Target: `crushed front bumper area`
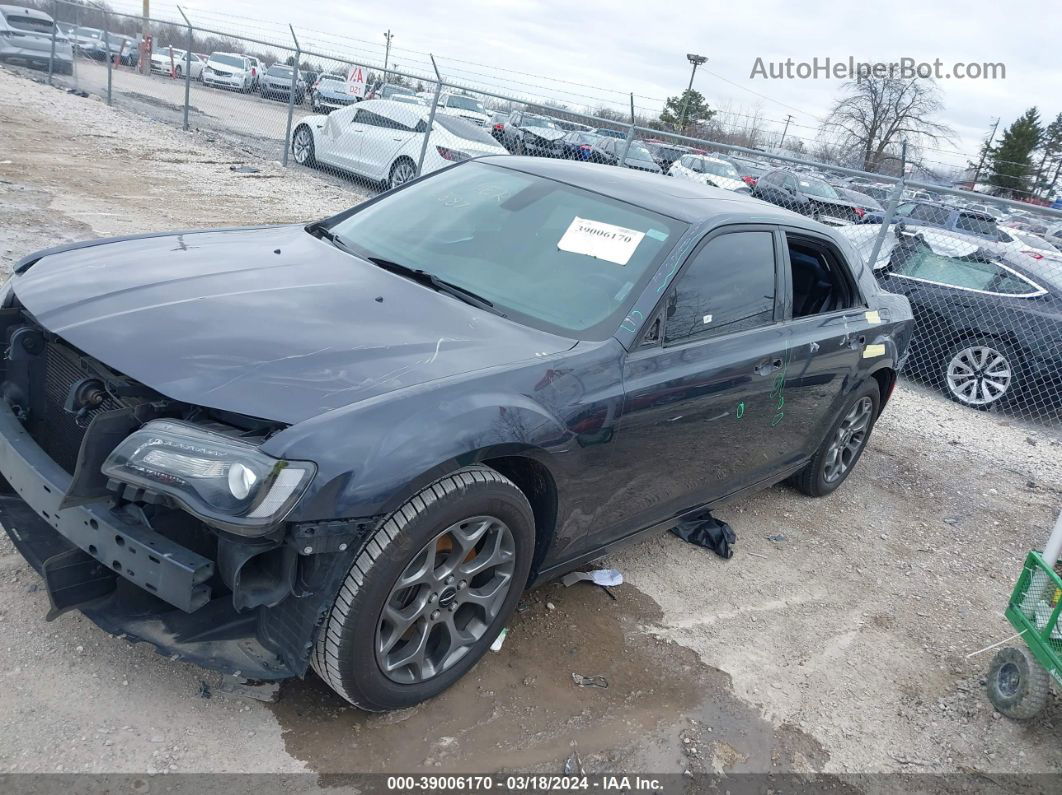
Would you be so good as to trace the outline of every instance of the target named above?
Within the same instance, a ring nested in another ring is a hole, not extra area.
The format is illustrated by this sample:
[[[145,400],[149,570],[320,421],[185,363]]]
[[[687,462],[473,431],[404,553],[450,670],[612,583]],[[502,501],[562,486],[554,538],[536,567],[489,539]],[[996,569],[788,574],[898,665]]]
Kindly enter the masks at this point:
[[[51,601],[50,618],[75,607],[108,633],[152,644],[160,653],[229,674],[257,680],[276,680],[305,674],[316,631],[352,561],[358,543],[376,524],[377,519],[291,525],[283,543],[259,554],[261,547],[220,536],[210,558],[143,522],[136,519],[136,511],[117,511],[109,498],[71,507],[60,507],[72,479],[31,437],[6,402],[0,404],[0,521],[21,554],[44,578]]]

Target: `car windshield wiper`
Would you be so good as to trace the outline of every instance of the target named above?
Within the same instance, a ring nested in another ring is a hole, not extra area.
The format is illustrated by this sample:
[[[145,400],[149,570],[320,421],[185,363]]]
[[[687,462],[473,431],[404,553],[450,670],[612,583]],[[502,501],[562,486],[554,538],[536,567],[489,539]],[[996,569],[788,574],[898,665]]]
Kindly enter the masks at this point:
[[[445,280],[429,272],[411,267],[383,258],[372,256],[363,257],[383,269],[402,276],[452,296],[469,304],[501,316],[506,317],[503,313],[496,309],[493,302],[465,288]],[[342,240],[333,240],[334,243],[341,244]]]
[[[324,221],[316,221],[309,224],[305,227],[305,231],[313,236],[327,240],[334,243],[336,239],[336,234],[324,226]]]

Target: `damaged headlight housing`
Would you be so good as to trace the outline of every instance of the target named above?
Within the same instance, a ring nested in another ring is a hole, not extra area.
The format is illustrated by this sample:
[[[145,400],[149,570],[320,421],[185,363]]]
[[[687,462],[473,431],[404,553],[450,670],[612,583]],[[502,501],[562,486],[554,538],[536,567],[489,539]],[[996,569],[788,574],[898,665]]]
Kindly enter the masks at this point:
[[[212,525],[244,535],[260,535],[285,517],[304,492],[317,469],[312,462],[280,460],[264,454],[253,444],[191,424],[172,420],[154,420],[126,437],[107,458],[102,467],[103,474],[110,478],[169,496],[190,512]]]

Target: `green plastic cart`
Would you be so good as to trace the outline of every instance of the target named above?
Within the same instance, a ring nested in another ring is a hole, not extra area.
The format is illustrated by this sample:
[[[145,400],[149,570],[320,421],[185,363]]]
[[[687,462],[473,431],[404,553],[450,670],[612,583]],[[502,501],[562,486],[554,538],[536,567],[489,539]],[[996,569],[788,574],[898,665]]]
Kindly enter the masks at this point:
[[[1054,568],[1058,556],[1056,538],[1062,528],[1062,515],[1059,520],[1044,553],[1030,552],[1011,596],[1005,615],[1020,636],[1024,645],[1003,647],[993,658],[986,684],[989,698],[996,709],[1005,716],[1017,720],[1030,720],[1039,714],[1047,704],[1051,678],[1062,686],[1062,628],[1058,625],[1062,609],[1062,579]]]

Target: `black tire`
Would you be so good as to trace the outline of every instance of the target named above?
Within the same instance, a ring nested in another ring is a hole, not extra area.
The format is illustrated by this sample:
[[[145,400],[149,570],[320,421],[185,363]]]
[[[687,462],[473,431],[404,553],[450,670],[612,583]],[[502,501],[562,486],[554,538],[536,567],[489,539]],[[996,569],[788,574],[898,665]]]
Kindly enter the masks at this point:
[[[382,524],[358,554],[319,633],[311,663],[318,675],[347,701],[369,712],[406,708],[438,695],[464,675],[482,657],[514,611],[527,580],[534,547],[534,516],[525,496],[511,481],[491,468],[476,465],[456,471],[425,487]],[[426,545],[450,527],[473,517],[497,517],[511,532],[514,563],[508,589],[493,621],[484,627],[478,640],[469,644],[458,659],[422,681],[407,683],[395,681],[385,673],[377,657],[377,639],[385,605],[392,598],[396,584],[414,560],[419,559]]]
[[[823,497],[833,492],[844,482],[854,469],[866,448],[880,409],[880,391],[876,381],[871,378],[850,397],[810,462],[790,479],[791,483],[806,496]],[[844,469],[838,474],[831,472],[830,467],[835,460],[831,455],[834,444],[838,441],[846,423],[864,400],[870,400],[870,413],[867,424],[856,449],[851,454]]]
[[[938,386],[948,398],[962,405],[979,410],[989,410],[996,406],[1010,406],[1018,399],[1025,382],[1025,370],[1021,354],[1007,343],[991,337],[969,337],[941,347],[941,356],[935,367],[934,378]],[[992,351],[980,376],[964,377],[963,360],[977,373],[976,361],[979,351]],[[1005,366],[1003,370],[994,370],[992,366],[998,355]],[[1009,375],[1004,379],[992,378],[991,373],[1005,372]],[[1004,385],[1001,392],[997,392],[999,383]]]
[[[987,694],[994,707],[1003,715],[1014,720],[1025,721],[1036,717],[1046,706],[1048,700],[1050,676],[1026,646],[1002,648],[995,656],[991,664],[986,684]]]
[[[316,164],[315,153],[315,147],[313,134],[309,127],[305,125],[299,125],[293,134],[292,141],[292,150],[294,158],[298,164],[308,167],[312,167]],[[307,138],[307,142],[305,153],[300,149],[301,142],[300,137],[303,133]]]

